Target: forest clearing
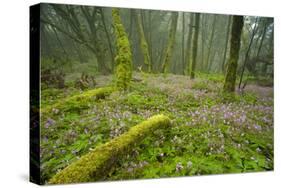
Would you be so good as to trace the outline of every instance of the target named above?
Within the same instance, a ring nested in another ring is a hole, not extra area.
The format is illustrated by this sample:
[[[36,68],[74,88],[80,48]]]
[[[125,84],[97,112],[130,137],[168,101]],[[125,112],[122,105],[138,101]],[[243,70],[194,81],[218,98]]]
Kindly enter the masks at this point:
[[[264,17],[219,15],[211,14],[161,11],[48,4],[41,4],[41,32],[42,52],[41,56],[40,151],[41,182],[49,184],[153,178],[200,175],[266,171],[273,170],[274,152],[273,99],[273,19]]]

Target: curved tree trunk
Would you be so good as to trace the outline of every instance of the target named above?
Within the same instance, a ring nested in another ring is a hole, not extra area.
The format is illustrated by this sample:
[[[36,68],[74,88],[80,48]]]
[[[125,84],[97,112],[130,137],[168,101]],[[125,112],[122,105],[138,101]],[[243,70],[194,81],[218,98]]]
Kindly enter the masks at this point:
[[[247,63],[250,55],[249,56],[251,48],[254,38],[255,35],[257,30],[257,24],[258,18],[256,18],[255,23],[255,25],[253,29],[249,45],[246,52],[244,61],[241,74],[239,84],[239,90],[241,87],[242,82],[245,69]]]

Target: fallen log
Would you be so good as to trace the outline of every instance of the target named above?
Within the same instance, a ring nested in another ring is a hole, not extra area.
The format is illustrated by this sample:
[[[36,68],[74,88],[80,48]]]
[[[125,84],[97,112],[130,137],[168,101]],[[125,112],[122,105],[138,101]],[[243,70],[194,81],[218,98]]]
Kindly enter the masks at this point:
[[[102,145],[99,146],[92,151],[87,154],[83,156],[78,160],[59,172],[54,176],[50,179],[49,184],[59,184],[74,183],[96,181],[100,179],[106,175],[115,165],[117,160],[123,156],[129,153],[133,148],[135,144],[140,142],[148,135],[154,132],[155,130],[165,128],[171,125],[171,121],[167,116],[161,115],[156,115],[141,123],[133,127],[127,132]]]
[[[91,101],[100,100],[98,99],[103,99],[115,90],[114,89],[113,87],[105,87],[103,88],[99,88],[83,92],[83,93],[62,99],[62,100],[56,103],[45,107],[41,109],[41,113],[49,113],[53,111],[63,112],[73,111],[77,111],[82,110],[88,108]]]

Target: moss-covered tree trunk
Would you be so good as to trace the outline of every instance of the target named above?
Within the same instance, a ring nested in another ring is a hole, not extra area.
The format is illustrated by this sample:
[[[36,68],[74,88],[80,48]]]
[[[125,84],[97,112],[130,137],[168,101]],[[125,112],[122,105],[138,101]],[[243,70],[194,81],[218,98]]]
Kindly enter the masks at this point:
[[[129,88],[131,79],[132,77],[132,57],[130,45],[128,38],[121,20],[120,13],[118,8],[113,8],[112,10],[112,14],[115,33],[116,41],[116,53],[115,62],[116,70],[115,68],[116,84],[117,88],[124,90],[126,90]]]
[[[145,37],[144,30],[143,28],[141,14],[139,12],[135,12],[135,16],[137,24],[137,29],[139,34],[140,40],[140,45],[143,56],[144,65],[146,66],[148,72],[151,72],[152,66],[150,59],[151,60],[149,52],[149,49],[147,41]]]
[[[177,25],[178,17],[178,12],[174,12],[173,14],[172,12],[172,21],[170,26],[169,33],[168,43],[165,51],[164,58],[162,65],[162,71],[163,73],[167,73],[168,68],[170,64],[171,59],[174,46],[176,34]]]
[[[243,17],[244,16],[233,16],[232,23],[231,37],[230,50],[230,56],[228,60],[226,76],[225,75],[224,90],[226,92],[234,92],[235,90],[236,74],[238,62],[240,46],[241,35],[244,22]]]
[[[195,16],[195,27],[193,36],[192,49],[192,54],[191,65],[191,69],[190,78],[193,79],[194,79],[195,75],[196,61],[197,56],[198,40],[199,29],[200,19],[200,13],[196,13]]]

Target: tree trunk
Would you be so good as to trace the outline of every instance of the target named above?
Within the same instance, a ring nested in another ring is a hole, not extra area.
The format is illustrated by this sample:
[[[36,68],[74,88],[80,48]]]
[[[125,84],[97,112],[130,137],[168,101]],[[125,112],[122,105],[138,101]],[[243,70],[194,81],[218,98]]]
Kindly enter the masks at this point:
[[[185,50],[185,14],[186,13],[182,12],[182,68],[181,66],[182,70],[181,70],[182,72],[180,73],[184,75],[184,69],[185,65],[184,67],[185,61],[185,52],[184,54]]]
[[[195,78],[196,60],[197,56],[198,37],[199,31],[200,18],[200,14],[199,13],[195,13],[195,26],[193,38],[192,48],[192,52],[191,69],[190,78],[193,79]]]
[[[150,73],[152,68],[151,64],[149,51],[148,46],[148,44],[144,33],[142,21],[141,14],[139,12],[135,12],[135,16],[137,25],[137,29],[139,34],[140,41],[140,45],[143,56],[144,65],[146,66],[147,72],[149,72]]]
[[[253,41],[254,37],[256,33],[257,28],[257,24],[258,18],[256,18],[255,23],[255,25],[253,29],[249,45],[246,52],[244,61],[241,74],[239,84],[239,89],[241,88],[241,84],[242,82],[245,69],[246,65],[248,61],[249,55]]]
[[[187,42],[186,51],[186,56],[185,61],[186,61],[185,65],[186,67],[185,69],[187,74],[191,73],[190,72],[190,68],[191,54],[191,48],[193,28],[194,17],[194,13],[192,13],[190,14],[189,27]]]
[[[117,80],[116,81],[116,87],[122,90],[126,90],[130,87],[130,83],[132,76],[132,56],[131,52],[130,45],[127,34],[121,21],[120,13],[118,8],[113,8],[112,11],[113,23],[115,32],[116,40],[116,47],[117,47],[115,60],[116,66],[115,75]]]
[[[212,24],[212,28],[209,44],[208,49],[206,62],[205,67],[208,72],[210,61],[209,63],[210,57],[210,55],[213,43],[214,36],[216,25],[216,23],[217,15],[214,15],[214,18]]]
[[[178,17],[178,12],[173,12],[172,15],[172,21],[170,26],[169,33],[168,43],[166,48],[164,57],[164,61],[162,65],[162,71],[163,73],[167,73],[169,65],[170,65],[172,55],[175,41],[177,25]]]
[[[204,46],[205,40],[205,19],[206,21],[205,16],[206,15],[202,14],[201,19],[201,57],[200,70],[202,70],[204,65],[205,55],[204,56],[205,52],[205,44]]]
[[[224,87],[224,91],[227,92],[234,92],[235,90],[236,74],[238,63],[239,54],[240,46],[241,35],[244,23],[243,16],[233,16],[232,23],[231,35],[230,52],[230,56],[228,60],[227,66],[227,70],[225,78]]]
[[[226,56],[228,48],[229,37],[230,33],[231,21],[231,16],[229,16],[228,19],[227,27],[226,36],[225,45],[223,57],[222,66],[222,71],[224,74],[225,70],[225,66]]]
[[[106,36],[107,40],[110,53],[111,59],[111,68],[113,71],[114,67],[114,55],[113,48],[111,42],[110,34],[109,33],[105,22],[103,9],[100,9],[101,13],[101,16],[102,22]]]

